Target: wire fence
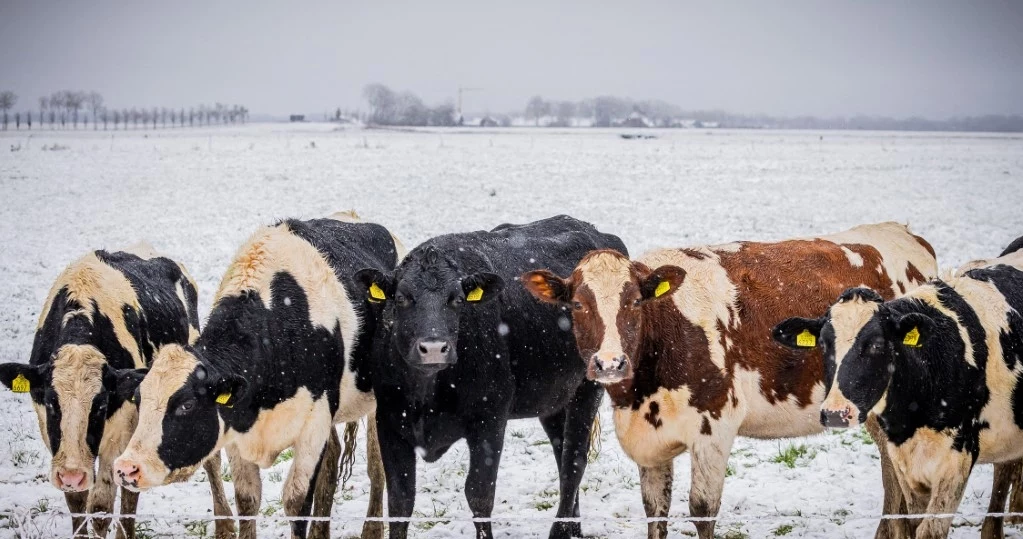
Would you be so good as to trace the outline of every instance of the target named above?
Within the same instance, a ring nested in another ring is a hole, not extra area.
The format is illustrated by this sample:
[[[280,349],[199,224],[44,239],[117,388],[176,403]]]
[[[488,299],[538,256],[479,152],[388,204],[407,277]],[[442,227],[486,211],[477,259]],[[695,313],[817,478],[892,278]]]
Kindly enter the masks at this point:
[[[724,514],[713,517],[676,516],[658,517],[632,516],[584,516],[580,517],[508,516],[475,517],[467,516],[440,516],[382,517],[356,516],[303,517],[282,515],[220,516],[207,513],[140,513],[130,514],[102,513],[75,513],[56,511],[41,512],[33,508],[0,511],[0,518],[8,520],[5,527],[14,529],[17,536],[22,538],[53,537],[56,524],[64,519],[79,518],[84,519],[74,534],[87,535],[91,523],[96,520],[110,519],[111,529],[122,526],[118,519],[135,518],[137,528],[149,531],[149,536],[157,537],[164,534],[154,533],[148,522],[184,524],[189,535],[210,536],[208,526],[219,521],[256,521],[262,523],[288,524],[295,522],[363,523],[369,522],[423,524],[474,523],[488,522],[498,524],[552,524],[556,522],[590,524],[621,524],[642,525],[664,521],[670,525],[703,522],[723,524],[762,522],[827,521],[854,522],[892,520],[949,519],[955,522],[965,522],[975,527],[988,518],[1023,521],[1023,512],[997,512],[910,514],[844,514],[840,516],[833,514],[780,513]]]

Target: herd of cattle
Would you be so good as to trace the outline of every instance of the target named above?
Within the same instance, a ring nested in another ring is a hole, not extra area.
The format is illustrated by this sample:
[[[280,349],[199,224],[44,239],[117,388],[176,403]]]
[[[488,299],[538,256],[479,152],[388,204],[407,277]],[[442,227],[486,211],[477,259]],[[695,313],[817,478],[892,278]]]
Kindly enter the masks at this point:
[[[351,211],[312,221],[286,220],[260,229],[240,248],[220,283],[207,324],[199,331],[196,286],[184,267],[144,246],[119,252],[95,251],[72,263],[55,281],[40,315],[29,362],[0,364],[0,381],[14,392],[29,393],[44,441],[52,455],[51,482],[64,492],[71,513],[111,513],[120,486],[120,514],[134,514],[140,491],[188,479],[204,465],[216,515],[232,516],[220,476],[221,450],[227,450],[239,515],[256,516],[261,501],[261,472],[289,447],[295,455],[281,497],[287,516],[329,516],[343,456],[335,425],[349,422],[344,452],[350,453],[358,420],[366,415],[372,516],[381,516],[385,486],[389,517],[410,517],[415,503],[417,457],[433,463],[458,440],[466,439],[470,457],[464,492],[474,517],[490,517],[508,419],[538,417],[550,441],[561,482],[557,517],[580,517],[579,492],[598,408],[605,391],[612,401],[617,437],[626,454],[638,464],[643,504],[648,517],[668,517],[672,496],[673,459],[687,450],[692,456],[689,510],[695,518],[718,515],[730,449],[736,436],[770,439],[801,436],[864,423],[880,450],[886,514],[955,513],[974,464],[996,463],[991,510],[1001,511],[1019,479],[1023,434],[1023,237],[996,258],[972,262],[939,279],[935,254],[928,242],[897,223],[863,225],[834,235],[769,243],[747,242],[657,250],[632,260],[621,239],[567,216],[433,238],[409,252],[381,225],[362,222]],[[882,519],[876,537],[946,537],[951,518]],[[326,520],[291,522],[293,537],[326,537]],[[582,536],[578,519],[555,522],[551,538]],[[234,521],[217,519],[218,539],[235,535]],[[255,538],[256,520],[239,521],[239,536]],[[667,536],[666,520],[649,523],[649,538]],[[984,536],[1001,537],[1001,519],[988,518]],[[390,522],[390,538],[406,537],[408,522]],[[134,538],[134,522],[124,517],[116,536]],[[383,523],[367,521],[363,537],[381,537]],[[713,538],[714,522],[696,523],[700,539]],[[475,522],[477,538],[492,537],[490,522]],[[94,533],[105,537],[111,521],[92,519]],[[75,534],[88,535],[83,516],[72,518]]]

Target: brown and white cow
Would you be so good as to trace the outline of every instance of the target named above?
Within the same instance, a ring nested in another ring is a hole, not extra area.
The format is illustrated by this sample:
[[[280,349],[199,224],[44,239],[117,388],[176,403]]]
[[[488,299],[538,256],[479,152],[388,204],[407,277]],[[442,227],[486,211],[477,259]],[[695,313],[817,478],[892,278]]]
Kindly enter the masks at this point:
[[[0,366],[0,382],[13,391],[30,393],[43,441],[52,454],[50,481],[64,492],[70,513],[111,513],[117,489],[111,473],[111,465],[127,444],[139,420],[136,407],[116,391],[118,377],[148,365],[162,347],[188,344],[198,336],[196,285],[182,265],[159,255],[149,246],[144,244],[119,252],[93,251],[69,265],[53,284],[39,318],[29,363],[7,363]],[[220,457],[218,452],[205,461],[217,515],[231,515],[220,476]],[[133,514],[137,505],[138,494],[121,489],[121,514]],[[133,518],[119,521],[117,537],[135,537]],[[222,538],[234,535],[231,521],[217,521],[217,537]],[[106,535],[110,519],[93,519],[93,529],[100,538]],[[71,519],[75,535],[88,536],[82,517]]]
[[[771,341],[771,328],[785,317],[820,313],[848,286],[870,285],[892,299],[937,274],[935,255],[929,244],[902,225],[892,222],[861,226],[829,236],[768,243],[742,242],[713,246],[656,250],[634,261],[612,250],[590,253],[566,279],[542,270],[523,274],[522,280],[538,299],[571,306],[575,337],[583,358],[589,358],[589,376],[605,385],[612,402],[617,435],[625,452],[639,465],[644,506],[649,517],[667,517],[671,500],[673,459],[688,449],[692,454],[691,514],[699,518],[718,514],[729,453],[736,435],[765,439],[802,436],[821,432],[820,404],[824,397],[822,358],[818,352],[789,350]],[[886,512],[899,511],[898,485],[890,480],[886,482]],[[649,537],[666,537],[667,522],[649,524]],[[702,539],[713,537],[713,522],[700,522],[696,527]],[[878,535],[890,533],[884,525]]]

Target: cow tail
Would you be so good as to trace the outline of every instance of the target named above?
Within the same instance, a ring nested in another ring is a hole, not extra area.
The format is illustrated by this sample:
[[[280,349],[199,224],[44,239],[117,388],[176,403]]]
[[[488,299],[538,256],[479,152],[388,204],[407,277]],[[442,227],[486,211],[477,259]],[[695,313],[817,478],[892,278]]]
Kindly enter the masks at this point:
[[[589,450],[587,456],[587,461],[591,463],[597,459],[601,450],[601,429],[600,416],[599,412],[595,415],[594,420],[589,436]]]
[[[357,446],[357,436],[359,428],[359,420],[346,423],[344,433],[343,446],[343,450],[340,461],[340,473],[342,489],[351,476],[355,459],[355,453]]]

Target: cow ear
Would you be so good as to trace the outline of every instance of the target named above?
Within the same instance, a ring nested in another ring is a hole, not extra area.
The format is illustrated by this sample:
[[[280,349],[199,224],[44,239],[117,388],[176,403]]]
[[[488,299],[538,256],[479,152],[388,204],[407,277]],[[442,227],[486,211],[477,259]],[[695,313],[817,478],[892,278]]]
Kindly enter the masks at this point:
[[[230,408],[242,398],[247,388],[247,383],[243,378],[233,375],[225,375],[220,378],[214,386],[215,402],[220,405]]]
[[[143,379],[148,372],[148,369],[113,369],[105,370],[104,377],[104,384],[108,390],[114,391],[118,397],[124,400],[138,404],[135,398],[137,390]]]
[[[897,318],[892,321],[895,342],[911,348],[920,348],[928,341],[933,333],[934,323],[933,319],[921,313],[909,313]]]
[[[392,297],[394,289],[393,274],[386,274],[374,268],[368,268],[357,271],[353,277],[359,288],[365,291],[365,298],[372,303],[381,303]]]
[[[524,273],[520,276],[520,280],[526,289],[536,298],[549,303],[564,304],[570,302],[574,293],[574,283],[572,278],[564,279],[547,270],[540,269]]]
[[[685,278],[686,272],[682,268],[672,265],[664,265],[650,272],[640,280],[640,293],[643,300],[653,300],[667,298],[674,294]]]
[[[5,363],[0,365],[0,382],[9,389],[16,393],[26,393],[35,388],[39,388],[43,386],[45,382],[42,370],[35,366],[21,363]]]
[[[817,346],[821,330],[827,320],[823,317],[815,319],[796,317],[792,317],[781,322],[774,327],[772,333],[772,338],[781,345],[794,349],[809,349]]]
[[[480,272],[462,278],[461,283],[466,303],[482,304],[496,298],[500,294],[504,287],[504,282],[502,278],[492,273]]]

